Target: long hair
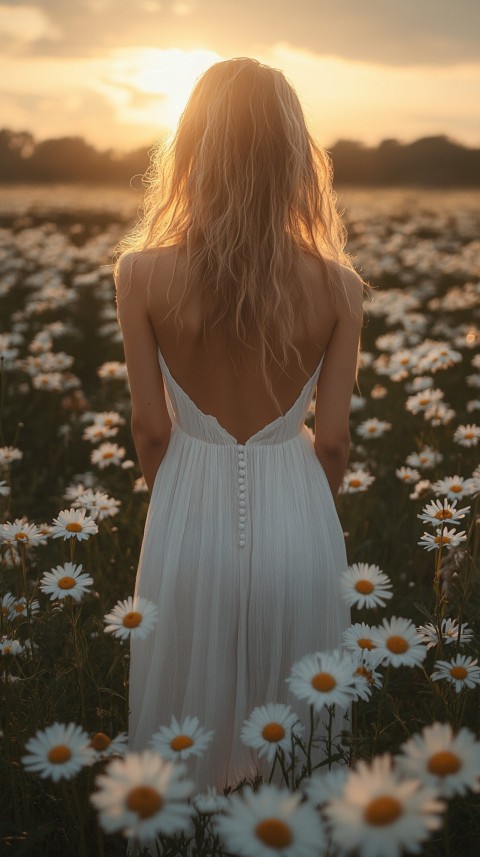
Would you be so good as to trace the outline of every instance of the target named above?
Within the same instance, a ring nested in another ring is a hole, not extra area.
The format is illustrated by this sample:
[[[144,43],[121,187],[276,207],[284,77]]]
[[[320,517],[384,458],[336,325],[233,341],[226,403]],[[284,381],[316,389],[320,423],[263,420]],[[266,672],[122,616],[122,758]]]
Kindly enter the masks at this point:
[[[293,351],[302,370],[306,371],[293,340],[296,317],[292,300],[292,283],[303,292],[302,307],[306,315],[310,299],[298,270],[300,249],[308,251],[321,262],[332,301],[342,284],[340,265],[354,270],[350,257],[344,250],[348,235],[335,205],[336,195],[332,188],[333,169],[329,155],[315,143],[307,129],[299,98],[282,73],[251,58],[238,58],[216,63],[200,77],[191,95],[170,146],[156,145],[145,181],[147,186],[141,219],[117,247],[116,275],[123,254],[174,245],[186,248],[186,274],[184,290],[174,309],[177,326],[182,327],[180,315],[185,296],[193,284],[203,292],[203,332],[221,323],[232,353],[255,347],[268,391],[275,401],[267,366],[271,360],[284,367]]]

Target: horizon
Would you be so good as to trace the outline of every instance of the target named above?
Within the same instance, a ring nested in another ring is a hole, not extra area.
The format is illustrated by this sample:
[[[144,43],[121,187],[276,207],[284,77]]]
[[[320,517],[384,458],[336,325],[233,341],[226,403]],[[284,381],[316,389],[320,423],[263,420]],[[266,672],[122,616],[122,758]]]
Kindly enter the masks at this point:
[[[422,137],[445,136],[466,147],[480,147],[480,53],[476,36],[480,26],[480,6],[467,0],[458,0],[454,9],[448,0],[406,0],[400,5],[377,0],[338,0],[334,12],[325,0],[299,0],[293,13],[287,0],[265,0],[261,7],[253,0],[242,0],[242,11],[229,0],[142,0],[133,15],[128,0],[90,0],[74,6],[55,0],[0,0],[0,42],[2,46],[0,100],[3,126],[30,131],[38,141],[69,136],[82,136],[97,148],[123,152],[149,145],[174,129],[196,78],[215,62],[244,54],[281,69],[298,93],[312,134],[325,149],[344,138],[372,147],[389,138],[404,144]]]

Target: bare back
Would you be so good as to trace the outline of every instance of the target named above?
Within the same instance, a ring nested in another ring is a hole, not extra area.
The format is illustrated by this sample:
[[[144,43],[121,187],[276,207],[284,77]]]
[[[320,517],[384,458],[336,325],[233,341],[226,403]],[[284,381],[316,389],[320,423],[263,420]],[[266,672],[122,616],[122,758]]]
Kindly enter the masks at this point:
[[[219,324],[209,331],[204,342],[203,321],[200,291],[192,288],[182,307],[181,318],[183,326],[179,332],[171,309],[178,301],[185,287],[185,256],[173,248],[165,248],[162,253],[156,255],[153,267],[150,259],[145,268],[145,274],[149,279],[148,313],[157,342],[168,368],[179,385],[203,412],[215,416],[220,424],[242,443],[280,415],[267,391],[258,366],[258,353],[253,343],[250,347],[242,347],[238,355],[232,356]],[[309,312],[307,324],[302,313],[298,311],[294,342],[300,353],[307,374],[303,372],[294,355],[285,370],[272,363],[271,376],[274,393],[278,400],[283,414],[287,412],[317,368],[330,340],[337,318],[328,294],[328,286],[319,279],[319,265],[305,254],[301,261],[302,268],[299,272],[311,293],[313,310]],[[293,293],[296,287],[294,281],[291,285]]]

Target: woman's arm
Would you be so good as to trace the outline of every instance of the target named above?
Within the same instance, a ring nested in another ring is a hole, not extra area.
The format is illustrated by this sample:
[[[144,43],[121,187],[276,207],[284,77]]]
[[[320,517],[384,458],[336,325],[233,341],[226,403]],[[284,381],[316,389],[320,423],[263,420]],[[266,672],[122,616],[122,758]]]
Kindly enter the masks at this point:
[[[171,423],[166,404],[163,379],[158,359],[158,345],[150,321],[147,308],[147,274],[139,254],[133,253],[122,257],[116,281],[117,295],[117,313],[122,332],[132,405],[131,430],[140,466],[148,488],[152,491],[156,473],[168,447],[171,429]]]
[[[325,471],[333,496],[336,497],[348,462],[350,447],[349,419],[351,398],[356,377],[359,346],[363,315],[363,287],[361,279],[357,274],[349,269],[344,269],[343,276],[346,294],[339,292],[337,304],[337,321],[326,350],[317,386],[315,412],[315,452]]]

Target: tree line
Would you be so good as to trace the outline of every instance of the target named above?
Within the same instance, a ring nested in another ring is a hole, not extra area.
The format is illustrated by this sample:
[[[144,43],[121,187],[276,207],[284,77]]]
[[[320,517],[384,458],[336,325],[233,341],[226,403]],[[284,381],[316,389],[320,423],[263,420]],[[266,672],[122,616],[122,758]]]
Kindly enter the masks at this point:
[[[422,137],[410,143],[402,143],[395,139],[385,139],[375,146],[368,146],[360,141],[340,139],[327,149],[333,161],[335,185],[413,185],[435,187],[478,187],[480,183],[480,148],[468,148],[444,135]],[[130,182],[133,176],[142,176],[149,163],[149,150],[147,146],[126,152],[118,152],[112,149],[100,151],[82,137],[74,136],[36,141],[31,132],[0,129],[0,183],[68,182],[99,183],[120,185]]]

